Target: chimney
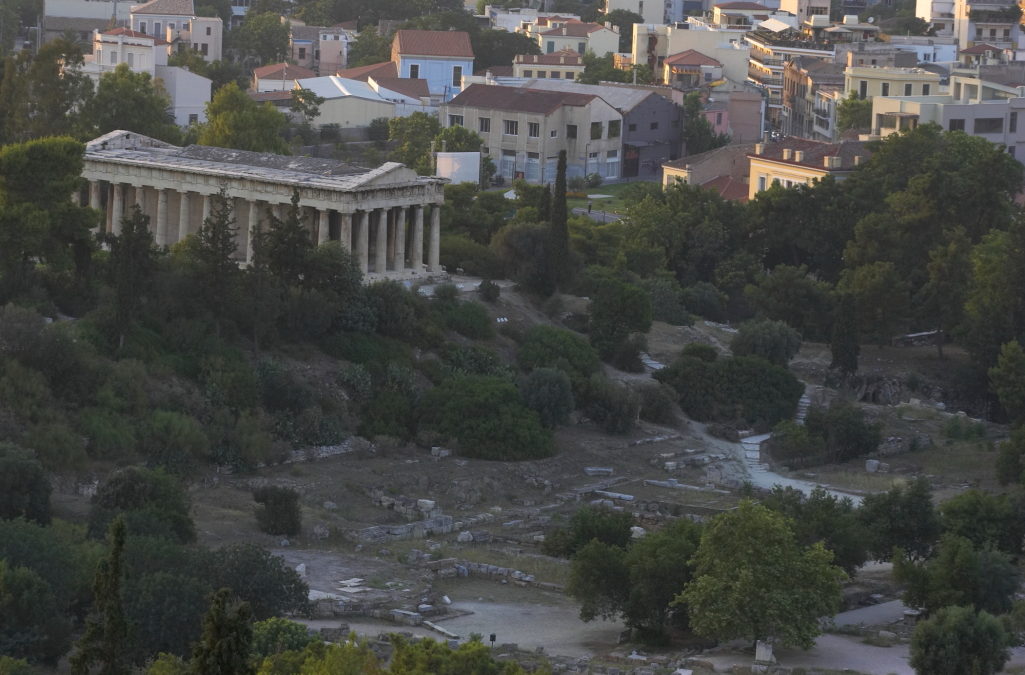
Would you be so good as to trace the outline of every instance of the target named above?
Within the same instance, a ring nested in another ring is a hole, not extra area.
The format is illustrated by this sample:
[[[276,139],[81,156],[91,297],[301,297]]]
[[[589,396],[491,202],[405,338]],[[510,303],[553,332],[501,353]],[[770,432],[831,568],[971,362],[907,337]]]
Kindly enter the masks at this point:
[[[782,159],[786,161],[790,160],[792,156],[792,149],[788,148],[784,148],[782,151]]]
[[[757,155],[762,155],[764,151],[765,145],[762,143],[756,143],[754,146],[754,154]]]
[[[562,35],[567,35],[567,29],[568,28],[564,27],[562,29]]]
[[[854,164],[855,166],[859,166],[861,165],[863,160],[863,156],[857,154],[854,158]]]
[[[804,151],[796,150],[793,154],[793,158],[795,162],[800,163],[804,162]]]

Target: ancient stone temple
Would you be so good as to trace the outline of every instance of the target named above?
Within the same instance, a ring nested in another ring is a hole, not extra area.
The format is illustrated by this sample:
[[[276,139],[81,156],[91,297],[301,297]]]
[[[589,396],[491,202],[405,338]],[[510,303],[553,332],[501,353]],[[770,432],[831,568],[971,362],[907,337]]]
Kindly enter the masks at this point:
[[[371,170],[332,160],[277,155],[202,146],[179,147],[131,132],[115,131],[87,143],[83,174],[89,189],[79,197],[104,214],[103,229],[116,234],[125,215],[137,204],[148,217],[157,245],[173,245],[198,229],[211,210],[212,198],[223,190],[232,203],[239,234],[239,261],[252,259],[252,233],[264,226],[272,214],[282,219],[290,206],[294,191],[298,191],[303,220],[310,229],[312,240],[319,244],[335,240],[354,253],[368,279],[415,279],[439,272],[440,215],[445,179],[420,176],[402,164],[390,162]],[[425,263],[425,220],[429,226]]]

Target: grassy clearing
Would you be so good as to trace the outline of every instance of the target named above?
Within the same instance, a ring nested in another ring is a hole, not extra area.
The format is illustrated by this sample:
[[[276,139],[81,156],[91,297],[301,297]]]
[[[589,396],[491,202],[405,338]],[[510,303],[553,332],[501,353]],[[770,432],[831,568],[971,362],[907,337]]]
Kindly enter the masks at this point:
[[[611,198],[592,199],[584,198],[567,198],[567,209],[586,208],[589,201],[592,202],[592,210],[620,214],[625,211],[626,205],[622,198],[622,192],[635,182],[623,182],[625,183],[603,184],[595,188],[586,188],[582,190],[588,194],[599,194],[612,195]],[[636,181],[640,182],[651,182],[649,181]]]

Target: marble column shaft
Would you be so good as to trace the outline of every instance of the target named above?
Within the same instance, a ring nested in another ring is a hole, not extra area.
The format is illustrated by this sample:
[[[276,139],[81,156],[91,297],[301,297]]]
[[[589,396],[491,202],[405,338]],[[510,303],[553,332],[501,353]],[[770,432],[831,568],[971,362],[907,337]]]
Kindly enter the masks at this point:
[[[178,237],[177,241],[181,241],[185,239],[189,233],[190,221],[190,208],[191,204],[190,193],[184,190],[180,195],[179,220]]]
[[[417,205],[413,207],[414,209],[414,220],[412,238],[411,264],[413,269],[418,273],[423,271],[424,217],[424,205]]]
[[[365,210],[360,213],[359,221],[357,225],[356,244],[356,253],[362,274],[367,274],[369,265],[369,240],[370,218],[370,212]]]
[[[375,251],[375,273],[380,274],[384,274],[387,270],[388,228],[388,223],[387,210],[383,209],[375,209],[377,225]]]
[[[395,250],[395,262],[394,269],[398,271],[402,271],[406,269],[406,232],[408,216],[408,208],[399,206],[396,211]]]
[[[167,245],[167,221],[168,197],[166,189],[157,189],[156,235],[155,233],[157,245]]]
[[[437,273],[441,271],[440,262],[440,206],[435,203],[432,207],[431,217],[430,238],[428,258],[429,264],[429,271],[432,273]]]

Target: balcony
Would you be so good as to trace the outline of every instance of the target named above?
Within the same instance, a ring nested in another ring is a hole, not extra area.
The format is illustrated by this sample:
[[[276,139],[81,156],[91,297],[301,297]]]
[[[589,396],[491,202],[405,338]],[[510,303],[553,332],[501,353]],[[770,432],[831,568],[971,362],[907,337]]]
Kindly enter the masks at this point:
[[[783,58],[773,57],[756,50],[751,50],[749,53],[749,58],[767,67],[782,67],[784,64]]]
[[[783,78],[777,74],[767,72],[753,68],[749,68],[748,73],[748,78],[753,81],[768,86],[782,87],[783,82]]]
[[[833,52],[833,43],[808,38],[800,39],[794,36],[799,35],[793,31],[783,31],[790,37],[785,38],[776,33],[763,29],[756,29],[745,36],[748,41],[760,45],[765,45],[771,48],[785,48],[824,51]]]
[[[996,24],[1014,24],[1020,21],[1022,14],[1022,9],[1016,5],[1002,8],[971,9],[969,13],[969,19],[977,23]]]

